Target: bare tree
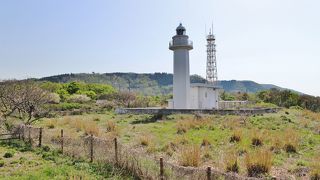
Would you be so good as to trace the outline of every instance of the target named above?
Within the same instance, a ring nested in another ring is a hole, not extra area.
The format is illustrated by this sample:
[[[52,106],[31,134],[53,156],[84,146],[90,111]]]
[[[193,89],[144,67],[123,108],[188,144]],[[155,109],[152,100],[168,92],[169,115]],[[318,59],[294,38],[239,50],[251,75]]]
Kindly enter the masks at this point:
[[[24,124],[29,125],[36,121],[42,117],[43,117],[43,112],[42,105],[46,103],[49,99],[48,98],[48,93],[40,88],[36,83],[30,80],[25,81],[6,81],[0,83],[0,118],[1,126],[5,125],[11,120],[21,120]]]

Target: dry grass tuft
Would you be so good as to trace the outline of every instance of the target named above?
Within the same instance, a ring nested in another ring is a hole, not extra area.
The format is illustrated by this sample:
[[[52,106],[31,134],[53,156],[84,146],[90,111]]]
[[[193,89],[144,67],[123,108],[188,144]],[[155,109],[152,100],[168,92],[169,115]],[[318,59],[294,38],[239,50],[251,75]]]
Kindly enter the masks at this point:
[[[211,144],[208,137],[204,137],[202,141],[201,146],[207,147],[211,145]]]
[[[180,162],[179,160],[180,165],[184,166],[188,166],[197,167],[200,165],[201,155],[200,147],[195,145],[191,145],[193,146],[187,146],[182,149],[180,156]]]
[[[270,151],[266,150],[261,150],[259,151],[247,154],[245,159],[247,171],[249,177],[258,177],[265,174],[269,173],[270,170],[272,165],[272,154]]]
[[[320,113],[316,113],[309,110],[303,110],[302,112],[302,116],[305,117],[306,117],[312,120],[316,121],[320,121]]]
[[[320,180],[320,162],[319,164],[320,160],[320,157],[319,157],[315,159],[311,166],[312,166],[312,169],[310,175],[310,179],[313,180]]]
[[[78,132],[84,129],[84,120],[77,118],[78,119],[74,119],[70,122],[70,126],[75,128],[77,132]]]
[[[237,130],[235,130],[230,138],[230,141],[231,143],[236,142],[240,142],[241,141],[242,133],[238,128]]]
[[[59,122],[60,125],[64,126],[72,123],[72,118],[69,116],[64,116]]]
[[[143,146],[149,146],[152,142],[152,141],[150,137],[151,136],[145,135],[141,135],[143,136],[140,136],[139,140],[139,144]]]
[[[100,130],[98,126],[95,122],[89,121],[85,122],[83,124],[84,131],[86,135],[91,135],[91,134],[98,137],[100,134]]]
[[[182,135],[182,136],[175,137],[177,138],[172,142],[173,144],[184,145],[189,144],[189,140],[188,139],[186,136]]]
[[[162,149],[162,151],[166,153],[168,156],[172,156],[176,148],[176,145],[173,143],[169,143],[165,145]]]
[[[286,133],[284,137],[284,148],[287,153],[296,153],[297,151],[299,138],[297,137],[299,137],[296,131],[292,129],[288,129],[285,131]]]
[[[251,140],[251,144],[254,146],[259,147],[257,146],[262,146],[263,144],[263,132],[262,132],[258,130],[253,130],[252,133],[251,138],[252,136]]]
[[[230,172],[239,173],[239,171],[240,167],[239,167],[237,155],[234,153],[230,153],[228,154],[227,154],[224,160],[225,160],[225,166],[226,172]]]
[[[110,120],[106,122],[107,130],[107,132],[115,132],[116,130],[116,123],[114,121],[110,121]]]
[[[283,143],[279,136],[273,136],[271,140],[272,144],[270,150],[275,153],[277,154],[280,153],[283,146]]]
[[[46,127],[49,129],[54,129],[57,125],[57,121],[55,118],[54,120],[50,119],[51,120],[46,121]]]
[[[186,119],[184,118],[183,120],[179,120],[176,125],[177,131],[178,134],[182,134],[187,132],[188,130],[193,129],[200,129],[210,125],[210,120],[208,119],[203,118],[201,119]]]

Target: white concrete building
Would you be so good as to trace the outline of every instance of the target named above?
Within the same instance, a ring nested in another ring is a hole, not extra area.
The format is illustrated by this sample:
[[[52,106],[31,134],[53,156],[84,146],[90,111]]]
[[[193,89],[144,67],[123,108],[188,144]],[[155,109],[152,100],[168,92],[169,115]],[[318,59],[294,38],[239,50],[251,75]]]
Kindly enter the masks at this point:
[[[172,40],[169,45],[170,50],[174,51],[173,58],[174,59],[173,66],[173,100],[168,100],[169,108],[176,109],[218,109],[219,88],[215,86],[207,84],[190,84],[190,79],[189,56],[189,51],[193,49],[193,45],[192,41],[189,41],[189,38],[186,34],[186,30],[181,23],[176,30],[176,35],[172,37]]]
[[[191,83],[190,98],[190,108],[193,109],[218,109],[219,107],[219,88],[213,85],[200,83],[193,83],[192,85]]]

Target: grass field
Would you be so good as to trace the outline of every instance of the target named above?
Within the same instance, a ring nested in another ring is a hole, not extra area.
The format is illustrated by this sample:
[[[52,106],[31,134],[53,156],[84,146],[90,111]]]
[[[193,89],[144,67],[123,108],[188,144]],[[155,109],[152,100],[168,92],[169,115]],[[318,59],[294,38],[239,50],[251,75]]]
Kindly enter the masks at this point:
[[[165,160],[171,162],[184,166],[193,166],[198,167],[207,166],[211,166],[222,171],[230,171],[237,172],[242,175],[249,175],[254,176],[258,173],[266,173],[270,176],[283,176],[290,177],[307,175],[314,176],[320,172],[320,114],[304,110],[287,109],[275,114],[268,114],[256,116],[231,116],[205,115],[201,116],[195,115],[173,115],[162,117],[154,117],[147,115],[117,115],[112,112],[108,112],[104,114],[92,114],[77,116],[68,116],[50,119],[45,119],[36,125],[45,127],[45,131],[55,134],[59,134],[60,129],[64,129],[64,131],[70,135],[75,137],[87,134],[93,134],[100,137],[116,137],[120,138],[121,142],[135,149],[145,152],[150,155],[163,156]]]
[[[20,141],[15,141],[10,143],[6,143],[2,142],[0,145],[0,154],[1,158],[0,163],[0,179],[17,180],[24,180],[39,179],[43,180],[50,179],[66,179],[75,180],[84,179],[88,180],[103,179],[133,179],[129,176],[125,176],[119,171],[115,170],[112,166],[105,164],[103,165],[88,163],[84,161],[74,160],[70,159],[69,157],[63,156],[58,152],[49,150],[47,147],[39,148],[32,148],[31,146]]]

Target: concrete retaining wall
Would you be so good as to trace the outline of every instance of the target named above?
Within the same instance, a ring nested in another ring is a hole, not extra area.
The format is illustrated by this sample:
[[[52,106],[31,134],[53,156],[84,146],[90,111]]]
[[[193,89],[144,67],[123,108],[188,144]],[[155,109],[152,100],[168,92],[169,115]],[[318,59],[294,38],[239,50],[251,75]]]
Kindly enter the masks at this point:
[[[150,108],[119,108],[115,110],[117,114],[161,114],[165,115],[174,114],[208,114],[229,115],[253,115],[257,114],[274,113],[278,112],[281,108],[261,108],[247,109],[231,110],[227,110],[204,109],[201,110],[197,109],[170,109]]]

